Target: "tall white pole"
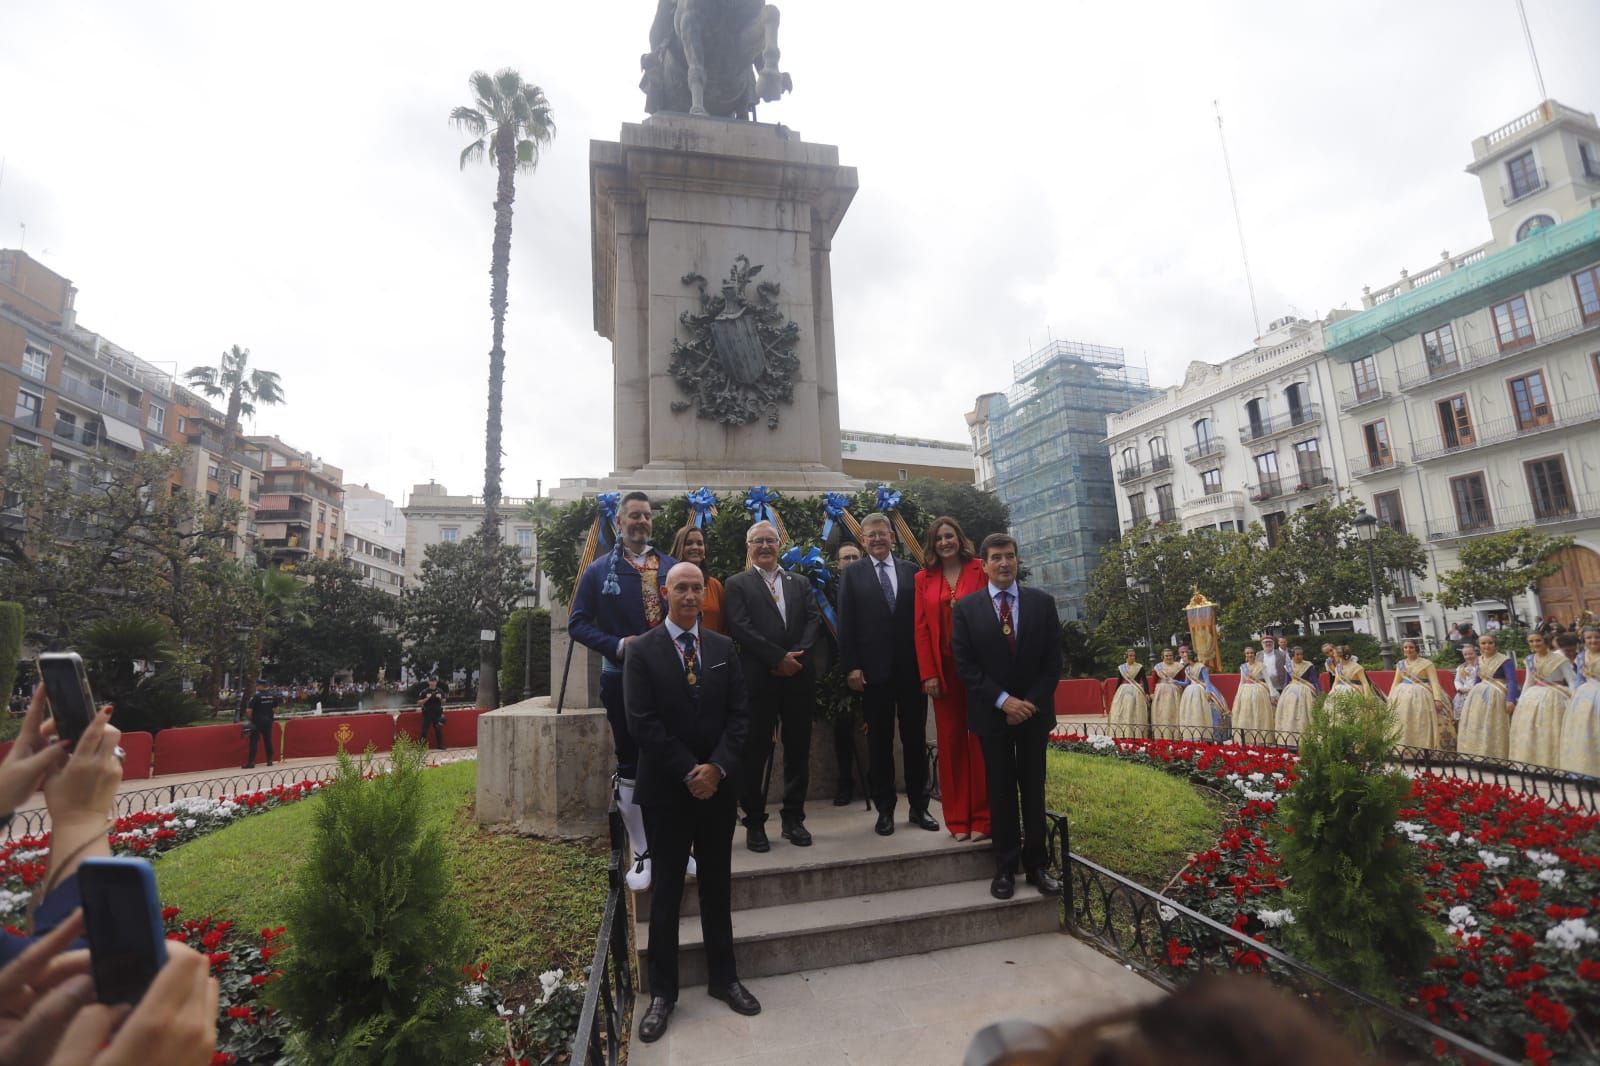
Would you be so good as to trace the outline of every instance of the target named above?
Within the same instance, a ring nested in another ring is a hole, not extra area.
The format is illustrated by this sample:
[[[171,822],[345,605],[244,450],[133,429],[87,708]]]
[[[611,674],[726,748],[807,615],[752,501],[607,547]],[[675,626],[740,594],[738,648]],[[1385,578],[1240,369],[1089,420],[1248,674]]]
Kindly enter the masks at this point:
[[[1539,96],[1541,102],[1547,98],[1545,87],[1525,9],[1524,0],[1515,0],[1536,82]]]
[[[1214,99],[1213,104],[1216,112],[1218,129],[1225,169],[1236,225],[1255,329],[1255,335],[1259,337],[1262,331],[1242,223],[1226,142],[1219,103]]]

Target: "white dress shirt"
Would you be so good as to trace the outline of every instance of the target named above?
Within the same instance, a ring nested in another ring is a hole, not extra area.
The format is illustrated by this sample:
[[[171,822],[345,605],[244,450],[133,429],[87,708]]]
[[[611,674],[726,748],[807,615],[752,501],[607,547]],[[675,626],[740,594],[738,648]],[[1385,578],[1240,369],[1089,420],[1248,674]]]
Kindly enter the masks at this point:
[[[880,561],[874,557],[870,557],[874,567],[874,581],[881,586],[882,580],[878,575],[886,571],[888,576],[889,584],[896,597],[898,597],[898,576],[894,558],[891,554]]]
[[[998,622],[1002,614],[1000,598],[1002,591],[1010,595],[1012,639],[1017,639],[1020,633],[1019,613],[1018,609],[1020,601],[1017,584],[1015,582],[1008,588],[1002,590],[991,581],[988,585],[988,592]],[[1010,697],[1008,692],[1002,691],[996,699],[995,706],[1002,709]]]
[[[778,566],[769,571],[752,564],[752,568],[766,585],[781,618],[787,619],[785,596],[782,577],[784,571]],[[774,574],[777,578],[774,584]]]

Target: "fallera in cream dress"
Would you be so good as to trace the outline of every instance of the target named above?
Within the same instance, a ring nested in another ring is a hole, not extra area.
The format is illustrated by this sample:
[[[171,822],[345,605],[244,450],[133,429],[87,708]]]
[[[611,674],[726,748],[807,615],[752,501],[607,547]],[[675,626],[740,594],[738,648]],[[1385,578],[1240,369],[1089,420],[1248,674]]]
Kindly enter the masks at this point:
[[[1600,656],[1586,654],[1583,670],[1582,681],[1567,708],[1562,727],[1558,766],[1563,770],[1600,778]]]
[[[1242,744],[1271,744],[1274,721],[1271,693],[1267,684],[1265,665],[1259,662],[1253,666],[1241,664],[1239,671],[1240,681],[1232,709],[1232,725],[1235,740]]]
[[[1290,662],[1290,679],[1279,696],[1275,714],[1275,728],[1280,740],[1286,739],[1282,734],[1300,734],[1306,732],[1310,726],[1312,712],[1319,689],[1315,680],[1316,663],[1304,661],[1298,664]]]
[[[1509,727],[1508,750],[1510,759],[1528,764],[1554,767],[1559,765],[1564,720],[1577,683],[1576,672],[1571,661],[1558,652],[1527,657],[1527,686],[1517,702]]]
[[[1449,705],[1437,675],[1437,671],[1430,660],[1420,657],[1415,659],[1402,659],[1396,666],[1395,679],[1389,695],[1388,704],[1392,715],[1402,729],[1398,743],[1406,747],[1437,749],[1443,748],[1439,708]]]
[[[1509,656],[1498,652],[1493,656],[1480,658],[1478,674],[1479,682],[1472,687],[1463,706],[1458,728],[1458,752],[1504,759],[1508,753],[1509,715],[1506,710],[1516,693],[1515,664]]]
[[[1159,739],[1174,739],[1178,736],[1179,712],[1182,688],[1176,681],[1183,671],[1182,664],[1160,662],[1153,667],[1156,683],[1151,703],[1150,716],[1154,736]]]
[[[1116,689],[1110,709],[1109,718],[1112,736],[1122,738],[1141,738],[1149,735],[1151,720],[1150,708],[1143,682],[1143,665],[1138,663],[1129,664],[1125,662],[1117,667],[1121,682]]]

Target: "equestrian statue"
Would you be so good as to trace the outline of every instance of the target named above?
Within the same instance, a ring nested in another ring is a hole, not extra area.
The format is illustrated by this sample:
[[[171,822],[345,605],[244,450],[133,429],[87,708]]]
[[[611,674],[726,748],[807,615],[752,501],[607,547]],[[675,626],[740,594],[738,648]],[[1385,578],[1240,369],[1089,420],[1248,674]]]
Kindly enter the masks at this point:
[[[761,0],[660,0],[650,34],[650,51],[640,58],[643,74],[640,88],[646,93],[646,113],[686,112],[692,115],[754,120],[756,106],[760,101],[774,102],[793,87],[790,75],[780,72],[778,40],[779,10]]]

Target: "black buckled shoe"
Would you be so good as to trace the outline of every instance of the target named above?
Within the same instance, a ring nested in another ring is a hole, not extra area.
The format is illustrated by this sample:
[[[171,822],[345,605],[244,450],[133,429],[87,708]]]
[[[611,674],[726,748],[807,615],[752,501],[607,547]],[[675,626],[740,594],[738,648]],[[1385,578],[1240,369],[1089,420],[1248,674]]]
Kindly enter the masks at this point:
[[[761,1013],[761,1004],[737,979],[722,987],[708,987],[708,994],[713,998],[725,1002],[737,1013],[747,1016],[753,1016]]]
[[[639,1036],[644,1043],[650,1043],[659,1039],[667,1030],[669,1018],[675,1004],[661,997],[652,997],[640,1025]]]
[[[762,824],[751,824],[746,826],[746,846],[751,852],[765,853],[770,851],[770,842]]]
[[[1061,882],[1050,874],[1047,870],[1041,868],[1029,871],[1025,875],[1026,882],[1036,887],[1041,895],[1050,896],[1060,896],[1062,889]]]
[[[810,846],[813,842],[812,836],[802,823],[794,822],[783,826],[781,836],[795,846],[806,847]]]
[[[879,812],[875,827],[875,832],[881,836],[893,835],[894,827],[893,812],[888,810]]]
[[[990,893],[994,898],[1003,900],[1011,898],[1014,894],[1015,882],[1014,874],[1000,874],[993,879],[990,886]]]
[[[908,824],[929,831],[936,831],[940,829],[940,824],[924,809],[911,809],[908,819]]]

